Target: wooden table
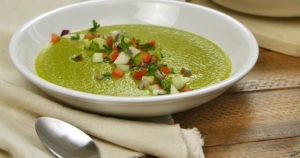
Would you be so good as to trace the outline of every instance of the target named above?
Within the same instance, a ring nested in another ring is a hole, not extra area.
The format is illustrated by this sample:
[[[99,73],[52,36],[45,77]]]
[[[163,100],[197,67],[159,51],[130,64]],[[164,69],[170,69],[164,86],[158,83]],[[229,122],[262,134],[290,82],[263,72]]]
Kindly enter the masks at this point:
[[[207,158],[226,158],[230,157],[239,158],[258,158],[262,157],[271,158],[285,157],[294,158],[300,158],[300,58],[284,55],[264,49],[260,49],[260,55],[257,63],[253,70],[243,79],[225,93],[216,99],[208,103],[185,112],[174,115],[176,121],[186,128],[196,127],[200,129],[205,140],[205,144],[204,151]]]
[[[282,158],[300,158],[300,57],[295,57],[283,55],[284,52],[278,53],[261,48],[257,64],[247,76],[218,98],[203,105],[185,112],[174,115],[175,121],[180,124],[185,128],[197,127],[201,132],[205,140],[205,145],[204,150],[206,158]],[[189,2],[198,3],[198,0],[189,0]]]

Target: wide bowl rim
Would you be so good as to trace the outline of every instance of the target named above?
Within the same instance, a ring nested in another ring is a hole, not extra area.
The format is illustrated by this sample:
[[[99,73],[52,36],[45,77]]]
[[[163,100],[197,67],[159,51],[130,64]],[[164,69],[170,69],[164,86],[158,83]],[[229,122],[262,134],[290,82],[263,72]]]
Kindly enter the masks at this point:
[[[236,75],[230,77],[222,81],[212,85],[188,92],[182,93],[165,95],[157,96],[142,96],[136,97],[124,96],[111,96],[95,94],[74,90],[57,85],[49,82],[37,76],[37,74],[32,72],[26,68],[22,67],[19,63],[15,46],[23,31],[24,31],[33,24],[37,21],[43,18],[48,15],[67,9],[75,7],[82,5],[89,5],[95,3],[101,3],[106,2],[110,3],[121,2],[117,0],[101,0],[99,1],[89,1],[81,2],[64,6],[51,10],[40,15],[30,20],[20,27],[13,35],[10,41],[9,46],[9,55],[11,60],[18,70],[20,72],[28,79],[42,89],[45,88],[54,92],[83,99],[94,100],[102,100],[121,103],[124,102],[140,102],[163,101],[173,99],[181,99],[211,93],[219,89],[226,88],[230,86],[234,83],[243,78],[254,66],[258,58],[258,45],[256,40],[252,33],[245,26],[235,19],[231,17],[226,14],[211,8],[195,4],[185,2],[165,0],[146,0],[142,1],[136,0],[123,0],[122,2],[126,1],[129,2],[140,2],[163,3],[174,4],[179,5],[182,7],[193,7],[220,15],[234,23],[239,26],[239,27],[247,37],[249,42],[253,45],[251,46],[252,50],[251,61],[243,70]]]

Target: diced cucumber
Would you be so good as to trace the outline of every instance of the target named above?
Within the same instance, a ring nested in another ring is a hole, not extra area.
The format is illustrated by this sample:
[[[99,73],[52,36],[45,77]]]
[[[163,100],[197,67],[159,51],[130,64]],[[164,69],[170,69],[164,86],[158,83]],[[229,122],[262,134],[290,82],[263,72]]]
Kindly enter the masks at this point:
[[[127,44],[131,42],[131,40],[127,37],[125,37],[124,40],[125,43]]]
[[[133,59],[134,64],[137,66],[141,64],[142,60],[142,53],[138,53]]]
[[[114,64],[119,65],[121,65],[128,64],[128,63],[130,59],[130,57],[126,54],[123,52],[121,52],[114,62]]]
[[[132,46],[131,45],[128,49],[129,53],[130,51],[131,57],[132,58],[133,58],[142,51],[140,51],[140,50]]]
[[[106,40],[102,38],[96,38],[92,40],[97,43],[99,45],[100,49],[104,49],[103,45],[106,44]]]
[[[154,78],[155,80],[154,76],[143,76],[141,80],[147,80],[150,84],[154,83]]]
[[[116,65],[116,67],[123,71],[124,72],[125,72],[129,71],[130,67],[129,65],[125,65],[121,64],[123,65]]]
[[[179,93],[179,92],[176,87],[172,84],[171,83],[170,94],[174,94]]]
[[[92,59],[93,62],[103,62],[103,53],[94,53]]]
[[[182,89],[185,85],[185,83],[182,78],[181,76],[177,75],[172,78],[172,83],[176,88],[178,90]]]
[[[158,49],[154,51],[153,54],[155,56],[156,56],[158,61],[162,60],[162,57],[163,59],[162,53],[160,49]]]

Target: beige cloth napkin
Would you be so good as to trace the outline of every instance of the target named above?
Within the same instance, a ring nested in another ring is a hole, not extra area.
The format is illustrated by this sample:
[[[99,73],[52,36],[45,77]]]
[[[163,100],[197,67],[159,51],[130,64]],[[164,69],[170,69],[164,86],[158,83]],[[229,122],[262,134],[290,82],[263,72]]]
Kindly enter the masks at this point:
[[[173,124],[153,123],[141,121],[132,121],[110,117],[106,117],[73,109],[51,98],[27,81],[15,68],[9,59],[8,52],[8,45],[13,32],[25,22],[34,16],[50,9],[70,3],[75,1],[67,0],[2,0],[0,8],[0,157],[29,158],[41,158],[54,157],[44,147],[39,140],[34,128],[34,124],[37,118],[41,116],[49,116],[61,119],[76,126],[84,131],[94,138],[101,151],[102,158],[129,158],[140,157],[146,154],[166,158],[199,158],[204,157],[202,149],[203,140],[197,128],[189,129],[183,129],[177,124]]]

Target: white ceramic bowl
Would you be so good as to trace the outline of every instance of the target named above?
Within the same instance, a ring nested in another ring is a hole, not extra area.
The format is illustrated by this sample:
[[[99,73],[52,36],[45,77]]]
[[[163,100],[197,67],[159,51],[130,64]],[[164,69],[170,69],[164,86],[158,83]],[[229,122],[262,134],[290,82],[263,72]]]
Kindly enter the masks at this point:
[[[231,9],[241,12],[255,15],[273,17],[300,17],[300,0],[211,0],[225,7]]]
[[[258,57],[258,46],[254,37],[245,26],[234,19],[226,15],[215,10],[185,2],[158,0],[103,0],[101,1],[89,1],[63,7],[46,13],[28,22],[14,34],[10,42],[9,49],[11,59],[19,71],[28,79],[50,95],[78,108],[100,113],[119,116],[134,116],[139,117],[165,115],[182,111],[198,106],[222,94],[225,90],[245,76],[255,64]],[[49,41],[49,35],[54,32],[59,32],[63,29],[67,28],[73,30],[78,30],[84,28],[88,28],[92,19],[99,21],[103,27],[104,25],[123,24],[151,24],[174,27],[195,33],[211,40],[216,43],[227,52],[232,62],[232,73],[229,78],[219,83],[194,91],[184,93],[160,96],[142,97],[121,97],[97,95],[77,91],[58,86],[44,80],[36,75],[34,68],[35,59],[38,53]]]

